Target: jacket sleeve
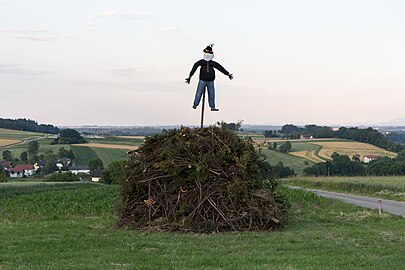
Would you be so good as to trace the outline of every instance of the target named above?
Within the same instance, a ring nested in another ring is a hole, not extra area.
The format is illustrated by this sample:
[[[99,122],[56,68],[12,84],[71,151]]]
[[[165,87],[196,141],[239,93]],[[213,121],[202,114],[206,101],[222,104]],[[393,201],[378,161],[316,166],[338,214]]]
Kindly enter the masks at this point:
[[[189,78],[191,78],[194,74],[197,69],[200,65],[200,61],[197,61],[193,66],[191,72],[190,70]]]
[[[216,62],[214,62],[212,66],[217,69],[221,72],[227,76],[231,75],[230,74],[227,70],[218,63]]]

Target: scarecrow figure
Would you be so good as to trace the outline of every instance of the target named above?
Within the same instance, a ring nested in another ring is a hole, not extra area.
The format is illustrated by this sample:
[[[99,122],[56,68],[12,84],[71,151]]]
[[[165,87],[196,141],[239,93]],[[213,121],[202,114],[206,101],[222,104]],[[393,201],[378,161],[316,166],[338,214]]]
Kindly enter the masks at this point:
[[[203,59],[199,60],[194,64],[189,76],[185,81],[188,84],[190,84],[190,80],[193,75],[199,66],[200,68],[199,82],[197,88],[193,105],[193,109],[196,109],[200,102],[202,96],[205,91],[206,87],[208,91],[208,97],[209,105],[212,111],[220,111],[215,105],[215,89],[214,84],[215,76],[215,72],[214,68],[217,69],[227,76],[232,80],[233,76],[218,63],[212,60],[214,56],[212,48],[214,44],[211,44],[203,50],[204,54]]]

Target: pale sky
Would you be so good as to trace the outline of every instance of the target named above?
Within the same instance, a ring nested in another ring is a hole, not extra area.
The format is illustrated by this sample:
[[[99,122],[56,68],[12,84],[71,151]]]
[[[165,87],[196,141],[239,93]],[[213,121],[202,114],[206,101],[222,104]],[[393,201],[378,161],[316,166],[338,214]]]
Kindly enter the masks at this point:
[[[132,0],[0,0],[0,117],[7,118],[23,117],[57,125],[186,125],[199,123],[200,111],[191,108],[198,80],[198,72],[193,76],[190,86],[183,83],[193,64],[203,57],[202,49],[214,42],[214,59],[235,75],[232,81],[217,70],[216,102],[220,112],[206,112],[206,124],[223,120],[229,122],[243,120],[247,124],[265,124],[304,123],[327,124],[387,121],[405,116],[405,1],[377,0],[316,0],[252,1]]]

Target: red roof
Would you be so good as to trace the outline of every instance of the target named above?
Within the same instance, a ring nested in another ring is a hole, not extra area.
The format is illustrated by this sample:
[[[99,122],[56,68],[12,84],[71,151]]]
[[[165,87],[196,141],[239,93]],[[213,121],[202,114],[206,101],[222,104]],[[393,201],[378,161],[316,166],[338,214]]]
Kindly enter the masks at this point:
[[[19,164],[21,165],[16,165],[16,166],[10,169],[10,171],[15,172],[13,173],[18,173],[22,172],[26,170],[33,170],[34,168],[34,166],[29,164]]]
[[[7,169],[11,168],[12,162],[4,161],[0,161],[0,166],[6,169]]]

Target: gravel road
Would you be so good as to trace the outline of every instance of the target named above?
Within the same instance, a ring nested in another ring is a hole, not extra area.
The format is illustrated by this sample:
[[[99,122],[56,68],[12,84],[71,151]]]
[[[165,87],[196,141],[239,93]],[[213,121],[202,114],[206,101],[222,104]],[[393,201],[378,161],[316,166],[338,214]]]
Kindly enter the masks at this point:
[[[381,209],[386,212],[397,215],[405,217],[405,202],[402,202],[377,198],[364,196],[354,195],[349,194],[332,192],[320,190],[312,189],[300,188],[302,187],[289,186],[290,188],[297,189],[301,189],[313,192],[323,197],[337,199],[342,201],[360,206],[366,208],[374,209],[378,209],[381,200]]]

